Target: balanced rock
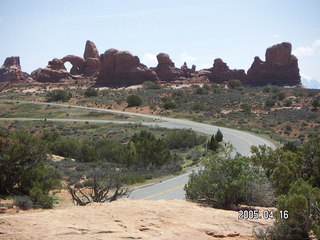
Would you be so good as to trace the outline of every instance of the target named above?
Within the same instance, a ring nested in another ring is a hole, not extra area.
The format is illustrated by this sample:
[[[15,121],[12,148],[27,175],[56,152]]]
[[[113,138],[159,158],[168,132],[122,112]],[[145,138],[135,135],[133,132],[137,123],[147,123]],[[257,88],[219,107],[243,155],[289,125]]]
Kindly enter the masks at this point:
[[[20,64],[20,58],[17,56],[14,56],[6,58],[3,65],[0,69],[0,82],[15,81],[22,81],[26,80],[29,76],[29,74],[22,72]]]
[[[253,62],[250,68],[247,73],[247,83],[250,85],[265,85],[269,84],[280,85],[296,85],[301,84],[301,81],[299,72],[298,61],[296,57],[291,54],[292,48],[291,44],[287,42],[283,42],[283,43],[275,45],[267,49],[265,54],[266,60],[264,63],[259,57],[255,57]]]
[[[70,79],[71,77],[67,70],[66,69],[62,60],[55,58],[53,60],[48,62],[48,66],[45,68],[40,68],[36,70],[31,73],[31,77],[35,80],[41,82],[58,82],[62,80],[63,79]]]
[[[176,68],[174,63],[173,62],[170,58],[168,54],[164,53],[159,53],[157,56],[158,64],[156,68],[153,68],[157,74],[158,77],[160,81],[170,82],[176,80],[180,77],[184,75],[184,73],[182,69],[180,69]]]
[[[105,53],[100,55],[100,69],[96,85],[117,86],[127,86],[140,84],[146,81],[157,81],[158,79],[156,73],[144,65],[140,63],[140,59],[136,56],[127,51],[120,51],[116,49],[108,49]]]
[[[99,53],[94,43],[88,40],[87,41],[85,47],[84,56],[83,54],[84,59],[93,58],[99,59]]]

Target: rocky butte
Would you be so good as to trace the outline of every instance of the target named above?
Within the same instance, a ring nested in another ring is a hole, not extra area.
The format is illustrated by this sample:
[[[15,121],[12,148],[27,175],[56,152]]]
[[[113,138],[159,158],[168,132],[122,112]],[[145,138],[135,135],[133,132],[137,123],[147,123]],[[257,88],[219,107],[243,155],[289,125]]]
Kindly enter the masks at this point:
[[[101,85],[114,87],[135,85],[140,84],[146,81],[157,81],[158,79],[157,74],[146,66],[140,63],[140,59],[136,56],[127,51],[120,51],[116,49],[108,49],[105,53],[100,55],[100,71],[97,80],[96,85],[101,86]]]
[[[13,57],[9,57],[5,60],[3,65],[0,69],[0,82],[23,81],[24,81],[28,79],[29,75],[21,70],[20,62],[20,58],[17,56],[11,56]]]
[[[301,84],[301,82],[298,65],[298,61],[296,57],[291,54],[292,48],[291,44],[287,42],[282,42],[284,43],[278,44],[268,48],[265,55],[266,60],[264,63],[259,57],[255,57],[253,63],[247,73],[247,79],[246,83],[253,86],[258,85],[265,85],[269,84],[280,85],[289,85],[291,86]]]

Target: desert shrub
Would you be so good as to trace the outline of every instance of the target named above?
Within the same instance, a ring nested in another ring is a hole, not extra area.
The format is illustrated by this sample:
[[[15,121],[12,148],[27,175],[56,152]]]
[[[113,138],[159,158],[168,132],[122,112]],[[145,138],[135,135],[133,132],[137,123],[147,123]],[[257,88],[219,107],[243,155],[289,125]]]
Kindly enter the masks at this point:
[[[197,87],[199,88],[195,88],[195,94],[200,94],[198,95],[204,94],[207,92],[203,89],[205,88]]]
[[[247,113],[250,113],[251,112],[251,108],[250,104],[246,103],[242,103],[244,104],[240,104],[242,105],[240,106],[243,111]]]
[[[14,205],[19,207],[23,210],[28,210],[32,208],[33,206],[32,200],[31,200],[29,196],[15,196],[14,199],[13,205],[14,203]]]
[[[241,87],[243,85],[241,81],[236,79],[234,80],[232,80],[228,81],[228,87],[232,89],[235,89]]]
[[[274,99],[281,101],[285,99],[285,93],[281,91],[280,92],[276,92],[272,97]]]
[[[284,106],[289,107],[292,105],[292,101],[288,99],[287,98],[284,102]]]
[[[312,101],[312,105],[315,110],[319,109],[317,108],[320,107],[320,98],[316,98]]]
[[[164,104],[164,108],[167,109],[172,109],[176,108],[176,104],[174,102],[169,100],[170,101],[166,101]]]
[[[60,101],[69,101],[71,99],[72,95],[71,93],[64,90],[55,90],[48,92],[46,95],[46,100],[47,102]]]
[[[158,84],[154,82],[150,81],[144,81],[146,82],[142,82],[144,83],[142,84],[144,88],[149,89],[161,89],[161,86]]]
[[[74,186],[70,186],[72,185],[67,186],[69,192],[75,204],[80,205],[86,205],[92,202],[109,202],[114,201],[121,197],[128,195],[130,192],[128,188],[123,187],[123,179],[121,173],[113,170],[105,171],[93,170],[86,175],[87,182],[85,186],[82,184],[77,184]],[[86,192],[92,192],[89,194]]]
[[[78,159],[80,151],[80,143],[76,140],[72,138],[64,137],[62,138],[60,138],[53,143],[51,149],[52,153],[54,154],[68,158],[73,158]]]
[[[312,186],[301,179],[297,179],[291,186],[287,194],[279,195],[277,207],[278,210],[276,214],[277,218],[274,225],[264,230],[257,231],[256,235],[258,239],[274,240],[279,239],[290,240],[309,239],[314,234],[319,240],[320,234],[320,215],[319,211],[320,193],[320,189]],[[280,216],[280,210],[282,214]],[[283,214],[287,212],[287,215]]]
[[[94,89],[96,88],[89,87],[91,88],[87,88],[84,93],[84,96],[89,97],[98,96],[98,90]]]
[[[37,187],[33,187],[30,191],[29,195],[34,205],[34,207],[39,208],[49,209],[53,207],[53,202],[54,204],[53,198],[47,194],[43,193],[41,189]]]
[[[274,107],[276,102],[275,101],[274,99],[270,98],[268,98],[265,103],[265,106],[268,107]]]
[[[238,154],[234,157],[232,157],[228,154],[223,155],[212,155],[208,160],[204,162],[204,168],[191,174],[188,182],[185,187],[186,193],[186,198],[199,201],[205,201],[216,207],[225,208],[232,208],[241,204],[250,204],[251,200],[257,189],[249,187],[253,182],[257,183],[256,186],[259,186],[260,177],[253,169],[250,164],[250,159],[242,156]]]
[[[195,102],[191,107],[192,110],[195,111],[205,111],[206,107],[204,103],[202,102]]]
[[[178,129],[180,130],[175,130],[169,133],[169,134],[166,138],[167,146],[171,149],[186,148],[190,148],[204,143],[206,139],[204,136],[200,136],[196,134],[193,130],[189,129]]]
[[[136,95],[129,95],[127,98],[128,107],[139,106],[143,105],[142,104],[142,101],[140,97]]]
[[[95,162],[99,160],[99,156],[97,152],[95,147],[91,145],[84,143],[83,145],[82,143],[80,150],[79,161],[86,162]]]

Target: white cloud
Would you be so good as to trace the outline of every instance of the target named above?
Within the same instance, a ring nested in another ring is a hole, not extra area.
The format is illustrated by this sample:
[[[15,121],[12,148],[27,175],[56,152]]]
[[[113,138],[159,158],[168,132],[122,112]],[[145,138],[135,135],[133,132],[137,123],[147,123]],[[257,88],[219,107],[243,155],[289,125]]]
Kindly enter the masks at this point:
[[[312,45],[310,46],[301,46],[293,50],[293,54],[298,57],[307,56],[309,56],[320,55],[320,39],[314,41]]]
[[[194,61],[198,60],[198,57],[195,57],[190,55],[189,56],[187,52],[183,52],[179,57],[180,57],[181,61],[189,63],[187,62],[191,62],[192,63]]]
[[[154,67],[158,64],[156,56],[156,54],[149,53],[145,53],[142,58],[142,63],[150,67]]]

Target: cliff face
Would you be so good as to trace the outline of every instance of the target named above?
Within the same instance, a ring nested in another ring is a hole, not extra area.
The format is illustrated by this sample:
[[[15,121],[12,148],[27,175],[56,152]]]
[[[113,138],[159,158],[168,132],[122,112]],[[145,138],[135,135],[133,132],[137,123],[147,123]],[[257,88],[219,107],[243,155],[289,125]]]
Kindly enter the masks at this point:
[[[120,51],[116,49],[108,49],[105,53],[100,55],[100,68],[99,73],[96,84],[102,86],[127,86],[140,84],[146,81],[158,81],[157,74],[146,66],[140,63],[140,59],[136,56],[127,51]]]
[[[269,84],[280,85],[289,85],[291,86],[301,84],[301,82],[298,65],[298,61],[296,57],[291,54],[292,48],[291,44],[283,41],[283,43],[275,45],[267,49],[265,54],[266,60],[264,63],[259,57],[255,57],[254,61],[247,73],[247,79],[246,83],[250,85],[265,85]]]

